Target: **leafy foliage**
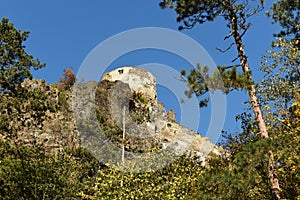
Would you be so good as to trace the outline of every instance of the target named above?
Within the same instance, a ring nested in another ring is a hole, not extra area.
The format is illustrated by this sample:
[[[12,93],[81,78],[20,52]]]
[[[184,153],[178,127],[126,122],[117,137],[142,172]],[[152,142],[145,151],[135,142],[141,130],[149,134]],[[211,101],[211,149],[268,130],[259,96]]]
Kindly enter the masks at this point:
[[[300,73],[299,69],[300,65],[299,59],[300,53],[299,49],[295,46],[293,41],[291,42],[284,39],[279,39],[273,44],[276,44],[277,48],[273,50],[268,51],[268,54],[264,58],[261,65],[261,69],[264,73],[264,77],[266,77],[262,81],[258,90],[261,95],[260,100],[261,104],[265,107],[265,113],[267,117],[267,122],[271,127],[276,123],[283,117],[285,117],[294,100],[298,93],[297,89],[300,84]]]
[[[197,191],[198,177],[203,171],[203,167],[195,160],[185,157],[181,157],[173,163],[160,170],[141,173],[137,173],[120,171],[116,168],[108,168],[105,170],[99,171],[97,180],[93,188],[93,192],[89,194],[81,193],[82,197],[89,199],[166,199],[188,199],[194,195]]]
[[[25,147],[13,146],[1,140],[0,143],[0,184],[0,198],[5,200],[12,199],[60,199],[76,199],[78,196],[78,191],[82,188],[84,181],[89,181],[89,176],[93,175],[92,169],[95,162],[91,156],[86,152],[82,150],[71,151],[71,150],[63,152],[57,155],[47,154],[47,155],[40,152],[35,149]]]
[[[279,147],[276,155],[278,162],[278,175],[282,181],[283,194],[288,198],[293,199],[300,199],[299,185],[300,183],[300,171],[299,167],[300,159],[299,135],[300,131],[299,127],[299,108],[300,70],[300,62],[299,57],[300,53],[299,48],[300,41],[299,34],[299,11],[300,5],[298,0],[294,1],[280,1],[275,2],[272,8],[273,12],[272,18],[281,25],[282,31],[277,35],[279,39],[273,42],[273,46],[277,47],[278,51],[270,51],[268,55],[271,61],[271,64],[264,64],[262,68],[266,71],[276,74],[275,76],[271,78],[270,74],[266,73],[270,83],[276,83],[268,96],[265,91],[262,94],[264,100],[269,100],[273,102],[280,102],[271,107],[271,110],[278,113],[279,122],[277,124],[274,131],[274,135],[278,138],[276,146]],[[281,82],[275,82],[280,78]],[[274,97],[279,99],[274,101]],[[279,106],[281,102],[283,106]]]
[[[265,109],[265,114],[270,133],[274,139],[273,142],[273,150],[277,165],[278,170],[277,174],[281,184],[282,196],[288,199],[296,199],[300,198],[299,185],[300,181],[299,166],[300,159],[299,136],[300,131],[299,126],[299,87],[300,89],[299,74],[300,65],[299,58],[299,48],[295,45],[297,41],[295,40],[290,41],[283,38],[280,38],[274,42],[276,49],[268,52],[262,63],[261,68],[265,74],[265,78],[260,86],[258,90],[260,95],[261,102]]]
[[[67,68],[69,69],[64,69],[63,74],[64,78],[59,79],[59,81],[57,81],[61,84],[58,85],[58,89],[61,91],[64,90],[70,90],[71,88],[75,83],[77,78],[76,77],[76,76],[72,70],[72,67]]]

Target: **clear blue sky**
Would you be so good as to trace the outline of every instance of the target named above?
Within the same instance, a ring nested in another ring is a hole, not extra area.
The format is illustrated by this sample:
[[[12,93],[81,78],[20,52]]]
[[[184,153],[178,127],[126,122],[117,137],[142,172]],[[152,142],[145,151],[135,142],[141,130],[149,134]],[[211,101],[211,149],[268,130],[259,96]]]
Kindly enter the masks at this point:
[[[1,17],[7,17],[13,22],[18,29],[25,30],[29,30],[31,33],[26,44],[28,52],[34,56],[47,64],[47,67],[34,73],[35,78],[43,79],[51,83],[57,81],[61,76],[63,69],[71,65],[76,73],[81,64],[90,51],[101,42],[113,35],[133,28],[150,27],[162,27],[177,30],[176,16],[173,10],[168,9],[164,10],[160,9],[159,4],[160,0],[132,0],[128,1],[118,0],[113,1],[95,0],[55,0],[49,1],[25,0],[2,0],[0,9]],[[278,29],[265,17],[264,12],[252,18],[253,25],[244,39],[247,53],[249,58],[250,66],[256,80],[260,80],[262,76],[258,70],[261,57],[270,46],[272,35]],[[234,51],[227,54],[223,54],[216,51],[216,47],[226,48],[229,43],[223,41],[224,36],[228,34],[225,24],[220,18],[216,22],[198,26],[191,30],[186,30],[182,32],[191,37],[200,43],[206,50],[217,64],[231,64],[231,60],[236,56],[236,52]],[[151,51],[140,55],[139,53],[132,55],[124,56],[112,64],[111,69],[125,65],[140,65],[146,63],[162,63],[173,67],[179,70],[184,64],[166,53]],[[225,130],[236,131],[239,129],[239,124],[235,122],[235,115],[242,112],[245,107],[243,103],[248,97],[241,92],[234,92],[227,97],[227,111],[226,122],[224,128]],[[158,96],[166,105],[167,109],[175,108],[178,113],[178,108],[179,102],[173,98],[169,92],[160,88]],[[201,133],[205,132],[209,119],[204,110],[201,114],[201,119],[199,131]],[[267,3],[266,8],[271,6]]]

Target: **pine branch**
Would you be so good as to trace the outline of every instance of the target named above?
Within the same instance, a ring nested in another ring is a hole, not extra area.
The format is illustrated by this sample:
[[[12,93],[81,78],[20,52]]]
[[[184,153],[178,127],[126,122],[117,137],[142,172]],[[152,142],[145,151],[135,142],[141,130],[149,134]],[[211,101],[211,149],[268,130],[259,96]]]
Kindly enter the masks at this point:
[[[221,53],[225,53],[231,49],[234,45],[234,43],[231,43],[228,48],[224,49],[226,50],[219,49],[221,48],[217,48],[215,49],[221,52]]]

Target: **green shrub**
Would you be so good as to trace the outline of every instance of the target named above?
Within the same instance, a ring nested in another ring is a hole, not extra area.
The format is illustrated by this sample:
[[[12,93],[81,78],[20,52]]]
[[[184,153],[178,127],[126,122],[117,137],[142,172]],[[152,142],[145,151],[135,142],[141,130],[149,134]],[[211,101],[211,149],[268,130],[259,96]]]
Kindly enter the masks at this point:
[[[95,171],[96,161],[86,152],[81,149],[64,151],[57,155],[51,154],[43,154],[32,148],[13,146],[1,140],[0,145],[0,199],[6,200],[11,199],[50,199],[77,199],[79,192],[84,186],[83,182],[88,181]]]

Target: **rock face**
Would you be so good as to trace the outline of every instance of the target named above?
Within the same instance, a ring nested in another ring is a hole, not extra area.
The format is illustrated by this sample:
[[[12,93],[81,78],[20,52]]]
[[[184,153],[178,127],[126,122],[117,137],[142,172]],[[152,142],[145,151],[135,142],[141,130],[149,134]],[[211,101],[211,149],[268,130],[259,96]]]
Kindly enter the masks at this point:
[[[59,92],[56,87],[47,84],[44,80],[28,79],[23,82],[20,89],[23,94],[22,98],[16,98],[12,96],[6,95],[1,96],[1,104],[0,109],[2,112],[0,118],[1,124],[0,135],[4,139],[12,142],[18,145],[29,146],[40,149],[46,152],[56,152],[61,150],[62,148],[67,147],[71,148],[79,146],[79,136],[76,126],[68,109],[68,98],[69,94]]]
[[[144,69],[131,67],[126,67],[117,69],[104,75],[103,80],[99,83],[95,98],[97,107],[107,116],[109,116],[109,120],[122,129],[122,113],[125,109],[125,116],[126,144],[125,148],[129,151],[143,152],[143,150],[150,149],[154,147],[170,150],[178,155],[185,154],[198,156],[204,161],[206,157],[211,151],[218,154],[220,153],[219,148],[211,143],[209,139],[201,136],[176,122],[175,113],[172,109],[167,113],[162,103],[157,102],[155,80],[154,76]]]
[[[26,80],[22,85],[23,95],[20,99],[5,95],[1,95],[0,135],[6,140],[11,140],[16,144],[41,148],[47,151],[58,151],[66,147],[72,148],[82,146],[86,147],[105,146],[108,140],[120,146],[125,144],[125,151],[142,153],[147,152],[151,149],[166,149],[178,155],[185,154],[198,156],[203,162],[211,151],[218,154],[222,151],[207,138],[201,136],[176,122],[174,110],[167,112],[163,104],[157,101],[157,97],[155,77],[145,69],[130,67],[124,67],[105,74],[101,83],[91,82],[80,84],[69,91],[58,91],[57,87],[49,84],[42,80]],[[126,134],[125,142],[122,137],[124,129]],[[101,156],[106,156],[104,150]],[[99,134],[99,130],[105,134]],[[86,143],[85,137],[89,138]],[[83,131],[87,135],[82,135]]]
[[[124,68],[119,68],[110,72],[106,73],[103,77],[102,80],[107,80],[112,82],[118,80],[128,84],[131,89],[142,94],[152,100],[156,100],[157,99],[156,86],[156,80],[154,76],[149,72],[142,68],[126,67],[122,67]]]

